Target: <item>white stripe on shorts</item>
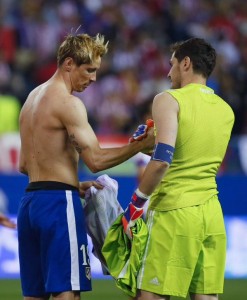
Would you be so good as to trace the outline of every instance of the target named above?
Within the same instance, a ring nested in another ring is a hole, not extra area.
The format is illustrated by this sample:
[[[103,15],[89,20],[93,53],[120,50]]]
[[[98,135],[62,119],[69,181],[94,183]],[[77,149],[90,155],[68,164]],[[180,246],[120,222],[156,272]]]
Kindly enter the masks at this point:
[[[79,266],[78,249],[78,245],[76,233],[76,228],[74,211],[72,195],[72,191],[66,190],[67,208],[67,219],[69,235],[70,244],[71,264],[71,282],[72,290],[80,290],[79,271]]]
[[[145,266],[146,257],[147,257],[148,248],[150,240],[151,231],[153,223],[153,219],[155,212],[156,211],[150,210],[149,209],[148,216],[147,226],[148,228],[148,239],[146,245],[144,254],[143,259],[142,266],[138,274],[137,279],[137,288],[140,289],[142,289],[141,288],[143,277]]]

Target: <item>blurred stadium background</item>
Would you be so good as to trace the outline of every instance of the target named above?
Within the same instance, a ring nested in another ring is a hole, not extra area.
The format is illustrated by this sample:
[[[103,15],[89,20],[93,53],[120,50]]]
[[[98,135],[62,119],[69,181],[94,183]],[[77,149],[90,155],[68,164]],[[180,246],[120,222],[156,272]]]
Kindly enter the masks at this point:
[[[142,120],[155,94],[169,87],[166,75],[169,68],[169,44],[178,40],[183,40],[193,36],[203,37],[214,45],[218,53],[218,62],[215,70],[207,84],[228,102],[235,112],[236,121],[228,150],[217,179],[223,209],[225,216],[228,239],[228,248],[226,272],[226,291],[219,299],[228,300],[245,300],[247,291],[247,131],[247,2],[239,0],[94,0],[0,0],[0,211],[16,217],[18,203],[27,183],[27,178],[17,172],[20,144],[18,129],[18,117],[20,109],[31,89],[48,79],[56,70],[56,52],[58,45],[66,34],[77,31],[91,34],[102,33],[109,42],[109,52],[104,59],[95,83],[83,93],[78,95],[86,105],[90,122],[100,140],[102,146],[119,145],[128,141],[128,137]],[[0,299],[12,300],[21,299],[16,232],[0,227]],[[118,167],[110,169],[106,173],[119,181],[119,200],[124,207],[137,183],[137,159],[133,158]],[[112,280],[103,280],[99,262],[91,256],[95,291],[86,295],[85,299],[126,299],[116,288]],[[81,163],[79,175],[81,180],[95,177]]]

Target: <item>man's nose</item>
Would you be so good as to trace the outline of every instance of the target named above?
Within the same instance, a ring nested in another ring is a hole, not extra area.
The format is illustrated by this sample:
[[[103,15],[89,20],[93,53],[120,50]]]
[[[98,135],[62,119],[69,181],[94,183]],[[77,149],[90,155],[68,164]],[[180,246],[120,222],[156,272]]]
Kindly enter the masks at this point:
[[[95,82],[96,80],[96,73],[92,73],[90,77],[90,81]]]

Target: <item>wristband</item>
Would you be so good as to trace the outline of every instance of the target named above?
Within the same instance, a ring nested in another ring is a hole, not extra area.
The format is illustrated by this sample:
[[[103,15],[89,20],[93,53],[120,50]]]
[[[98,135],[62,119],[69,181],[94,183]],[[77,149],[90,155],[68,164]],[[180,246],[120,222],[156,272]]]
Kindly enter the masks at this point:
[[[146,194],[142,193],[139,189],[138,187],[135,191],[135,193],[136,193],[138,197],[148,200],[149,198],[150,197]]]
[[[148,199],[149,201],[149,196],[143,193],[138,189],[136,189],[136,190],[132,196],[132,197],[131,201],[134,206],[138,208],[142,208],[146,202]]]

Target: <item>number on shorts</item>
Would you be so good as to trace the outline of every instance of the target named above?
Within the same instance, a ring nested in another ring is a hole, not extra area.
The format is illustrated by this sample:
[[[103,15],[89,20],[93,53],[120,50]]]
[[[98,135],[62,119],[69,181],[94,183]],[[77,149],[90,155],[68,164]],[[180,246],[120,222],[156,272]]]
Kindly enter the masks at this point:
[[[84,244],[80,247],[80,249],[82,252],[83,257],[83,261],[82,265],[89,265],[89,261],[88,246]]]

